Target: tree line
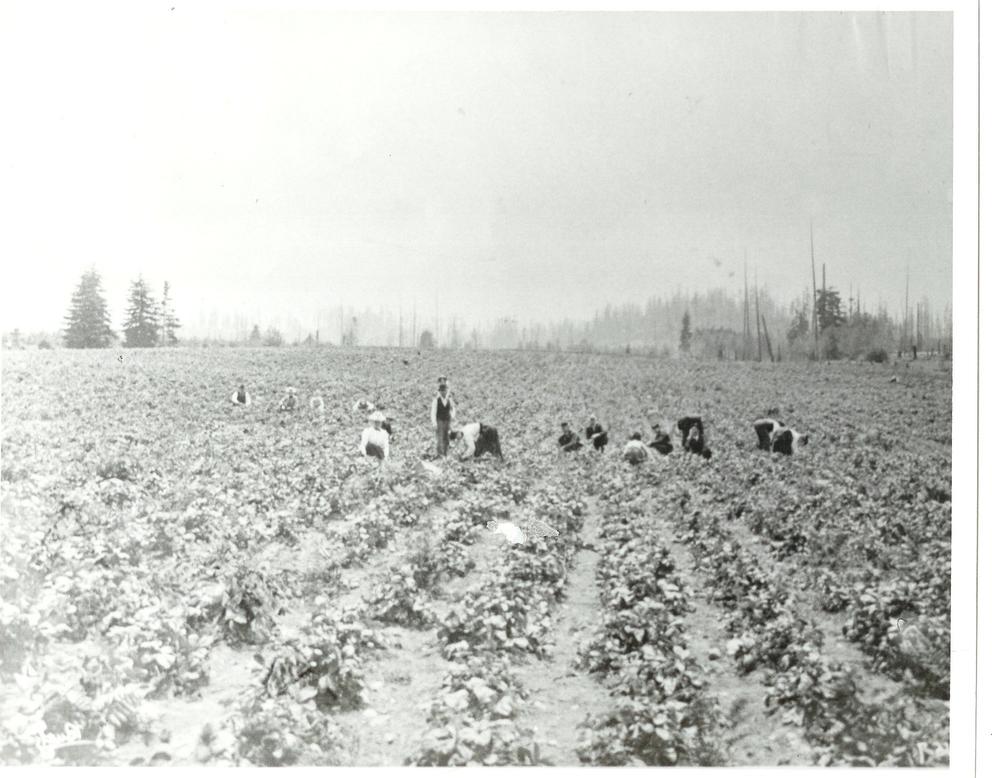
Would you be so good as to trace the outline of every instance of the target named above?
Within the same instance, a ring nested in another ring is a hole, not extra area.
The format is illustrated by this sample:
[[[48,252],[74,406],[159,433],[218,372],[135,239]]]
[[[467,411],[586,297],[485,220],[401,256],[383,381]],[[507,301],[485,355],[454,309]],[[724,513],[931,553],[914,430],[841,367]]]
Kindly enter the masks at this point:
[[[124,346],[131,348],[141,348],[176,345],[178,341],[177,331],[182,327],[174,311],[168,281],[164,283],[161,298],[155,298],[147,282],[140,276],[130,284],[125,317],[122,327]],[[67,348],[104,348],[113,344],[119,337],[111,327],[111,320],[99,273],[92,268],[84,273],[71,299],[68,312],[65,318],[64,343]]]

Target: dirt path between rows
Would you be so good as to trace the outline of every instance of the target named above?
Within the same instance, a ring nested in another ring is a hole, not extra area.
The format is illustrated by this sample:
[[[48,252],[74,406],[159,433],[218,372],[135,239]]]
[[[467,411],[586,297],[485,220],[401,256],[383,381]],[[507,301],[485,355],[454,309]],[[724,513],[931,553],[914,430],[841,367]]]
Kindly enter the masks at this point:
[[[450,665],[440,654],[434,629],[420,631],[400,626],[391,626],[380,629],[387,646],[384,653],[367,663],[365,670],[367,690],[367,705],[364,709],[337,715],[336,719],[348,734],[352,747],[348,764],[352,766],[399,766],[416,751],[425,731],[429,704],[434,698]]]
[[[577,552],[567,579],[565,597],[559,608],[548,642],[555,647],[545,660],[531,659],[514,671],[529,695],[526,712],[521,715],[519,722],[525,728],[532,728],[542,756],[548,758],[554,765],[578,765],[579,728],[586,717],[606,713],[612,706],[609,691],[586,672],[575,669],[573,665],[583,644],[592,637],[600,616],[599,594],[595,574],[599,552],[588,547],[594,545],[600,522],[600,510],[596,503],[590,501],[580,538],[586,547]]]
[[[819,608],[814,602],[814,593],[797,585],[790,590],[794,597],[796,614],[821,632],[823,636],[822,654],[829,660],[847,664],[851,669],[859,690],[867,701],[874,702],[898,692],[903,688],[901,683],[873,671],[868,667],[869,657],[858,646],[847,639],[843,632],[846,619],[843,613],[829,613]],[[801,581],[805,576],[804,570],[795,570],[796,565],[788,562],[776,560],[761,536],[756,535],[740,522],[731,521],[724,525],[728,532],[746,549],[756,556],[764,570],[773,574],[779,571],[785,580]]]
[[[659,519],[658,523],[670,538],[668,547],[676,567],[676,574],[692,592],[693,611],[683,616],[687,646],[702,668],[711,694],[717,701],[721,711],[726,717],[726,727],[720,734],[727,764],[736,766],[813,765],[815,759],[800,727],[783,721],[780,712],[768,715],[764,702],[766,690],[759,671],[741,677],[732,658],[727,655],[725,649],[728,636],[724,628],[723,609],[707,601],[705,595],[706,587],[694,569],[692,555],[684,544],[675,540],[675,528],[669,519]]]
[[[398,625],[378,627],[386,646],[383,652],[367,661],[364,667],[367,691],[367,706],[361,710],[336,715],[346,733],[350,746],[348,765],[353,766],[401,766],[405,759],[414,755],[427,726],[428,710],[451,664],[442,657],[434,629],[420,630]],[[369,584],[391,565],[400,563],[411,547],[412,532],[402,537],[398,535],[390,553],[364,566],[348,579],[350,590],[345,596],[356,604],[369,590]],[[445,514],[453,508],[455,501],[449,500],[441,506],[432,508],[425,519],[412,529],[439,538]],[[443,608],[442,599],[435,602]]]

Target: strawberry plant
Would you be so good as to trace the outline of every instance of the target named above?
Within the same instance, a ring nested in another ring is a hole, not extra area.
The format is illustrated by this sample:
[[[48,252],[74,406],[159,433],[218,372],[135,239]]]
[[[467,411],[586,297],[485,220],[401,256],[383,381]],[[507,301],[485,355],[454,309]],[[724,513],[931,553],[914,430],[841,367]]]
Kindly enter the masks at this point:
[[[275,697],[287,693],[302,703],[312,699],[320,709],[337,708],[346,710],[360,707],[364,702],[364,677],[361,661],[366,653],[382,646],[375,633],[360,624],[354,612],[317,613],[311,622],[302,629],[300,637],[286,641],[277,651],[269,666],[263,685],[269,695]]]

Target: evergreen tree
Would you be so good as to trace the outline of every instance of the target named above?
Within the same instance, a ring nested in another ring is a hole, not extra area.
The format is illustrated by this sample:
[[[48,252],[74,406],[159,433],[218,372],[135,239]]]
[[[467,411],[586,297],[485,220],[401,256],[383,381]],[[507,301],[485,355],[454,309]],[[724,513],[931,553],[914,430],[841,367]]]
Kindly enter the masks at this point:
[[[170,296],[170,286],[167,280],[164,284],[163,295],[161,306],[161,339],[162,345],[174,345],[178,343],[178,339],[175,332],[182,327],[174,313]]]
[[[828,328],[841,325],[845,322],[840,295],[835,289],[829,288],[825,290],[819,288],[816,293],[816,313],[820,332],[825,332]]]
[[[682,321],[682,330],[681,328],[679,347],[681,352],[688,353],[690,349],[691,336],[690,323],[690,317],[688,311],[685,311]]]
[[[125,322],[123,326],[125,337],[125,345],[129,347],[152,347],[156,345],[160,328],[160,318],[156,303],[151,294],[148,286],[140,276],[131,286]]]
[[[115,336],[110,327],[110,317],[101,287],[100,275],[92,268],[84,273],[77,288],[72,297],[68,314],[65,318],[66,325],[65,334],[65,343],[68,348],[104,348],[110,345]]]
[[[255,323],[249,336],[249,344],[255,346],[260,345],[262,341],[262,337],[260,331],[259,326]]]
[[[277,329],[273,327],[269,327],[264,334],[263,345],[271,347],[275,347],[282,346],[284,342],[283,334]]]
[[[420,335],[418,347],[421,349],[433,349],[435,346],[435,342],[433,334],[430,330],[424,330]]]

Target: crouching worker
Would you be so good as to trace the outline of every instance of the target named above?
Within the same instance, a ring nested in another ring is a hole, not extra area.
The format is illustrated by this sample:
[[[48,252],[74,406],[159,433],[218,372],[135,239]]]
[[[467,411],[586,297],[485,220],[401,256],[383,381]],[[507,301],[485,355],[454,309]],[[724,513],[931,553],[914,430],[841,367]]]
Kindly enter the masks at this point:
[[[602,451],[605,447],[608,441],[607,433],[594,415],[590,415],[588,423],[585,432],[586,439],[591,441],[595,451]]]
[[[758,438],[758,449],[766,451],[770,451],[773,437],[776,433],[785,427],[779,421],[769,418],[762,418],[754,421],[753,426]]]
[[[669,455],[673,450],[673,446],[668,432],[664,431],[659,423],[651,425],[654,432],[654,439],[647,445],[662,455]]]
[[[763,418],[755,421],[753,426],[758,437],[758,448],[761,450],[790,455],[794,453],[793,446],[802,446],[808,444],[809,436],[787,427],[777,420],[769,418]]]
[[[360,446],[361,453],[367,458],[375,458],[381,461],[389,459],[389,435],[382,426],[385,418],[381,412],[377,411],[371,414],[369,418],[371,426],[365,428],[362,434]]]
[[[809,440],[809,435],[789,428],[781,428],[773,434],[771,441],[771,452],[788,455],[792,455],[794,452],[793,446],[804,446],[808,444]]]
[[[622,454],[623,458],[629,463],[633,465],[638,465],[644,462],[648,459],[650,453],[648,447],[643,443],[641,433],[635,431],[625,445]]]
[[[498,433],[495,428],[481,423],[470,423],[463,426],[458,430],[449,433],[450,441],[460,441],[463,446],[459,454],[459,459],[466,459],[470,455],[477,458],[488,452],[498,459],[503,459]]]
[[[296,397],[296,389],[293,387],[286,387],[286,392],[279,404],[278,411],[289,412],[295,410],[297,402]]]
[[[572,431],[568,422],[561,422],[562,433],[557,442],[559,453],[568,453],[576,451],[582,447],[582,443],[576,434]]]
[[[251,400],[250,395],[246,392],[244,384],[240,384],[238,389],[231,398],[231,403],[247,406],[251,406]]]
[[[683,449],[692,453],[701,455],[705,459],[710,459],[712,455],[710,449],[706,446],[702,419],[697,416],[687,416],[680,418],[676,425],[681,434]]]

